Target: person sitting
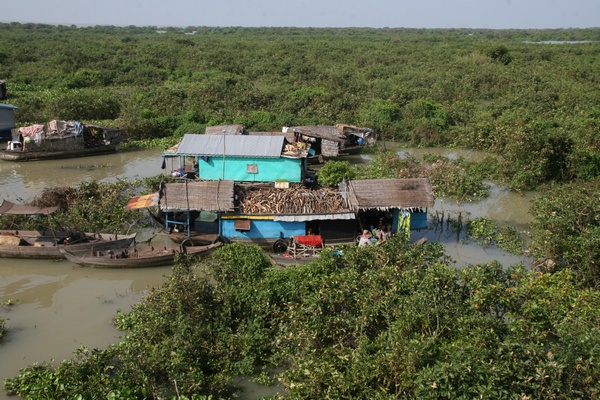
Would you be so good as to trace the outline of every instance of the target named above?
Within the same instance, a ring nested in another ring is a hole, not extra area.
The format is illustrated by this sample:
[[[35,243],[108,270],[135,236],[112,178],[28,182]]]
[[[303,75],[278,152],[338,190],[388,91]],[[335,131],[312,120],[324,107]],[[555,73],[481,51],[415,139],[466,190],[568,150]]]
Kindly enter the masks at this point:
[[[386,240],[391,238],[392,236],[392,226],[390,225],[389,224],[386,228]]]
[[[359,241],[358,246],[365,246],[370,245],[372,244],[371,239],[371,234],[369,230],[367,229],[365,229]]]
[[[386,228],[385,226],[378,230],[377,238],[378,242],[379,243],[383,243],[387,240],[389,236],[388,234],[387,227]]]
[[[193,180],[198,179],[198,175],[196,170],[190,170],[192,171],[188,171],[185,175],[185,178],[191,180]]]

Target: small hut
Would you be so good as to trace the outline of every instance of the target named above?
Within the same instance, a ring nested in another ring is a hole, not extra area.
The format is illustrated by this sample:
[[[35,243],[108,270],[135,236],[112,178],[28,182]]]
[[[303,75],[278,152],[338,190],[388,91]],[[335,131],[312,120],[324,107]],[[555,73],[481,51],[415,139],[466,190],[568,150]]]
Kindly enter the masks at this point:
[[[168,183],[162,184],[159,193],[159,199],[158,203],[160,212],[165,214],[165,227],[168,231],[171,227],[185,228],[190,236],[192,228],[196,226],[196,221],[202,212],[209,212],[213,213],[230,212],[234,212],[234,182],[229,180],[223,181],[186,181],[182,183]],[[216,233],[220,233],[217,221],[207,221],[213,228],[205,227],[205,231],[212,231]]]
[[[434,206],[435,200],[432,186],[428,178],[413,178],[411,179],[374,179],[345,181],[340,184],[340,191],[357,214],[358,219],[364,228],[372,228],[391,227],[393,233],[406,228],[413,230],[427,228],[427,209]]]

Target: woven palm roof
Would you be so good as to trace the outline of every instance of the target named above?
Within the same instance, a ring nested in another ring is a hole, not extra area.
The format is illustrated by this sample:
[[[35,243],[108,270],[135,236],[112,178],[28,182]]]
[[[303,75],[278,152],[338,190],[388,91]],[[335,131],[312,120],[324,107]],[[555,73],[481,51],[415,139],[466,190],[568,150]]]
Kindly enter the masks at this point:
[[[343,135],[336,126],[298,126],[287,128],[287,131],[297,132],[310,137],[315,137],[323,139],[342,143],[346,140]]]
[[[166,212],[177,211],[196,211],[227,212],[234,211],[234,181],[226,180],[219,181],[188,181],[180,183],[168,183],[164,184],[164,189],[160,191],[160,196],[159,205],[161,210]]]
[[[375,209],[385,210],[393,208],[426,207],[434,207],[434,193],[429,179],[425,178],[412,178],[410,179],[376,179],[347,181],[345,188],[341,189],[347,193],[349,204],[356,210]]]
[[[205,134],[210,135],[219,135],[223,134],[232,135],[240,135],[245,133],[245,129],[243,125],[223,125],[219,126],[211,126],[205,128]]]

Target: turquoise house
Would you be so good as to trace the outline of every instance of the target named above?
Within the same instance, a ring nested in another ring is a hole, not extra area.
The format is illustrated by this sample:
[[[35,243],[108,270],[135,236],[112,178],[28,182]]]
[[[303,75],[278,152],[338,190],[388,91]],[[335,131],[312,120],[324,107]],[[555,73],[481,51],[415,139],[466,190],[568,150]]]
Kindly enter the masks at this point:
[[[306,166],[305,158],[285,156],[282,153],[286,140],[284,136],[220,135],[192,134],[186,134],[174,152],[164,153],[165,158],[170,157],[177,157],[181,160],[179,165],[194,165],[199,180],[231,180],[237,182],[270,182],[285,181],[293,183],[302,182]],[[192,163],[185,161],[190,158],[194,159]]]

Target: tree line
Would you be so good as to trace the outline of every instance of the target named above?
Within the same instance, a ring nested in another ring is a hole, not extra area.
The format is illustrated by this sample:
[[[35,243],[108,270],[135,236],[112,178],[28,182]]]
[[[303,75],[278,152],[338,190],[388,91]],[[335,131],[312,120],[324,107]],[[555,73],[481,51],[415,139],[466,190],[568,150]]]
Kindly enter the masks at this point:
[[[147,27],[79,27],[13,23],[0,25],[0,78],[8,80],[9,101],[20,108],[16,116],[19,124],[42,123],[51,119],[94,120],[123,129],[128,140],[167,138],[175,141],[185,133],[201,133],[209,125],[242,124],[250,131],[278,131],[282,126],[349,124],[373,127],[384,139],[416,146],[451,146],[478,149],[503,156],[499,167],[507,183],[517,189],[535,188],[545,183],[595,179],[600,173],[600,144],[597,133],[600,114],[599,64],[600,29],[538,30],[433,29],[220,28],[190,27],[184,29]],[[572,44],[542,44],[549,40],[577,42]]]

